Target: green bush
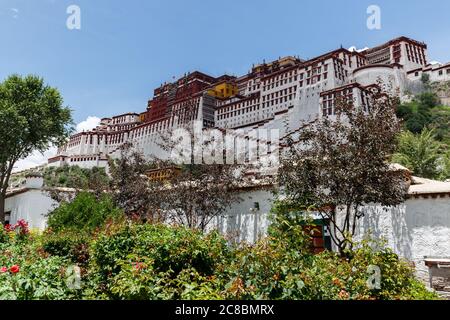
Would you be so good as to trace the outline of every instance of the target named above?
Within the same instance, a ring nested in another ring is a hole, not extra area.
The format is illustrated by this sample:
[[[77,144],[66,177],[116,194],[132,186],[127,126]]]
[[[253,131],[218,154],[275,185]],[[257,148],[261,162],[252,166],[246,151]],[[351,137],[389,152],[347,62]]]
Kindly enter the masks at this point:
[[[70,267],[71,263],[64,258],[45,255],[39,249],[39,241],[35,240],[29,243],[22,241],[9,244],[0,244],[0,279],[0,300],[13,299],[25,300],[60,299],[72,299],[80,297],[80,292],[74,289],[70,289],[67,283],[66,270]]]
[[[269,218],[270,220],[270,224],[268,228],[268,235],[273,239],[278,239],[283,241],[288,248],[292,249],[296,249],[306,253],[311,247],[311,235],[306,233],[306,231],[301,225],[313,225],[314,223],[307,213],[308,209],[309,208],[295,204],[288,203],[287,201],[276,201],[271,210]]]
[[[122,212],[117,208],[114,205],[109,195],[102,195],[100,199],[98,199],[92,194],[88,192],[80,192],[72,202],[64,202],[57,208],[49,214],[48,221],[48,227],[54,231],[60,231],[66,229],[72,229],[77,231],[84,230],[93,230],[101,226],[109,219],[116,219],[122,216]]]
[[[51,255],[56,256],[64,257],[75,263],[82,265],[88,264],[89,256],[89,241],[90,239],[89,234],[82,232],[66,231],[62,231],[58,233],[48,232],[42,240],[42,247],[45,252]]]
[[[9,242],[10,239],[8,234],[1,224],[0,225],[0,243],[5,243]]]
[[[244,246],[235,250],[235,256],[231,264],[227,265],[224,272],[218,275],[226,285],[222,295],[228,299],[301,299],[305,300],[342,299],[437,299],[436,294],[429,292],[415,277],[412,267],[381,243],[365,241],[356,245],[356,249],[347,254],[348,258],[344,258],[333,252],[325,251],[319,254],[312,254],[309,246],[310,236],[306,234],[301,224],[308,221],[298,213],[303,208],[294,208],[284,203],[277,203],[272,211],[272,224],[269,229],[269,237],[262,240],[251,246]],[[379,268],[381,275],[379,289],[375,286],[369,286],[373,268]]]
[[[201,275],[198,271],[193,268],[186,268],[176,275],[173,271],[159,272],[153,268],[153,262],[151,259],[137,264],[123,263],[121,270],[111,281],[112,285],[111,290],[112,295],[120,299],[145,300],[179,299],[188,300],[212,300],[224,299],[221,295],[221,284],[216,277]]]
[[[199,231],[194,231],[184,227],[169,227],[165,225],[158,225],[144,224],[137,226],[136,232],[138,235],[134,252],[141,256],[149,255],[154,261],[154,266],[156,270],[163,272],[171,270],[176,274],[185,269],[192,268],[201,274],[210,275],[214,272],[216,266],[228,256],[228,250],[224,238],[215,231],[206,235]]]
[[[94,167],[91,169],[81,168],[78,166],[64,166],[60,167],[46,167],[43,174],[45,185],[49,187],[68,187],[86,190],[98,186],[107,186],[110,180],[104,168]]]
[[[409,263],[401,259],[390,249],[373,241],[363,240],[356,249],[352,251],[352,256],[351,260],[347,262],[355,275],[360,275],[360,284],[357,288],[362,297],[385,300],[392,299],[428,299],[437,297],[437,295],[427,290],[424,285],[415,278],[414,270]],[[380,288],[369,289],[367,285],[360,285],[367,280],[367,278],[370,273],[370,266],[374,266],[379,267],[381,279],[380,284]]]
[[[330,299],[337,300],[360,299],[437,299],[437,294],[428,291],[422,283],[415,279],[413,269],[389,249],[383,248],[376,250],[365,244],[354,251],[352,259],[348,260],[341,257],[335,253],[328,251],[315,255],[300,251],[287,248],[279,239],[268,241],[267,239],[252,246],[242,249],[237,253],[237,257],[227,269],[229,280],[225,288],[224,296],[228,299],[284,299],[319,300]],[[369,284],[372,270],[369,266],[379,267],[381,272],[380,288],[372,288]]]
[[[436,294],[430,292],[414,276],[413,268],[390,250],[379,244],[366,241],[360,243],[343,258],[333,252],[327,251],[314,255],[308,246],[309,235],[305,233],[301,224],[295,222],[298,217],[290,215],[277,215],[270,229],[270,235],[254,244],[229,245],[217,232],[205,234],[182,227],[146,224],[128,221],[110,222],[95,232],[78,233],[70,230],[55,232],[48,231],[41,235],[32,235],[23,242],[12,236],[8,242],[0,243],[0,299],[132,299],[136,300],[153,299],[317,299],[437,299]],[[67,284],[69,268],[75,264],[81,266],[81,289],[71,289]],[[380,269],[380,287],[368,286],[373,265]]]
[[[164,280],[169,282],[175,279],[186,270],[194,270],[199,276],[204,277],[212,276],[219,266],[223,264],[230,256],[229,250],[224,239],[216,232],[205,235],[199,231],[195,231],[182,227],[172,227],[160,224],[156,225],[148,224],[127,223],[119,225],[112,225],[93,242],[91,248],[91,259],[90,273],[99,280],[98,288],[107,288],[113,295],[122,290],[117,290],[117,286],[121,287],[126,281],[127,270],[137,264],[147,264],[152,271],[148,275],[152,277],[156,274],[165,274],[168,278]],[[156,278],[146,278],[142,281],[157,281]],[[136,282],[135,278],[129,279],[130,286]],[[149,292],[145,292],[146,297],[152,296]],[[135,297],[133,293],[129,298]],[[117,297],[123,298],[123,294]]]

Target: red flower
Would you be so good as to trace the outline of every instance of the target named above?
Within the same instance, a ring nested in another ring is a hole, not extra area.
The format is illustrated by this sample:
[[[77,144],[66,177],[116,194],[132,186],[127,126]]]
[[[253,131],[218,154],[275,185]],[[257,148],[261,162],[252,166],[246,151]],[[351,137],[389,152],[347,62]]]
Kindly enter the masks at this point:
[[[0,273],[6,273],[8,271],[7,267],[1,267],[0,269]]]
[[[10,272],[14,274],[19,272],[20,271],[20,267],[18,265],[14,265],[10,268]]]
[[[136,270],[138,271],[144,269],[144,265],[142,263],[138,262],[134,264],[135,271]]]
[[[14,226],[14,230],[17,230],[19,234],[23,236],[23,235],[27,235],[29,233],[28,224],[24,219],[20,219]]]

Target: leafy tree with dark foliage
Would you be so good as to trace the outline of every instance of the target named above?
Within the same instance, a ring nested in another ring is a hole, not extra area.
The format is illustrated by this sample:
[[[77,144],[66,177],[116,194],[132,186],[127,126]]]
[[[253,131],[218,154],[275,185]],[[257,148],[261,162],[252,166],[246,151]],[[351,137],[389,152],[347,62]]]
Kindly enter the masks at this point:
[[[167,213],[170,220],[177,224],[204,231],[212,220],[224,213],[231,203],[235,203],[240,201],[238,194],[237,189],[243,181],[242,177],[235,174],[235,165],[217,164],[188,164],[180,167],[179,172],[168,178],[166,182],[166,188],[158,189],[158,198],[162,199],[162,206]]]
[[[130,144],[125,144],[121,149],[121,155],[119,159],[110,161],[111,185],[111,191],[116,203],[129,216],[136,216],[143,220],[154,222],[165,221],[195,229],[205,230],[210,222],[216,217],[220,216],[233,203],[241,201],[236,190],[248,181],[240,165],[215,163],[209,164],[179,163],[171,159],[153,159],[149,161]],[[167,150],[171,150],[175,146],[164,138],[160,145]],[[162,174],[163,178],[156,178],[149,175],[149,170]]]
[[[150,190],[153,186],[146,175],[147,170],[152,168],[151,164],[147,161],[141,153],[134,149],[132,143],[126,143],[120,147],[120,157],[117,159],[110,159],[109,162],[111,178],[110,191],[117,206],[121,208],[128,217],[137,216],[143,219],[148,219],[157,221],[160,220],[153,209],[158,207],[160,201],[154,202],[156,199]]]
[[[233,203],[237,203],[242,200],[238,195],[238,188],[250,183],[251,177],[244,173],[251,168],[255,169],[258,165],[252,164],[226,164],[225,153],[212,161],[207,161],[202,151],[208,149],[213,145],[216,138],[200,138],[194,132],[194,128],[190,126],[184,126],[185,134],[183,138],[188,138],[189,143],[183,146],[189,150],[187,157],[184,149],[179,146],[180,139],[171,132],[161,135],[160,147],[172,155],[169,160],[159,161],[158,168],[178,168],[177,172],[167,177],[163,188],[153,188],[161,200],[160,205],[167,214],[166,218],[173,223],[204,231],[213,219],[225,213],[226,209]],[[196,161],[201,158],[200,164]]]
[[[290,141],[290,149],[282,158],[282,165],[279,172],[279,182],[286,196],[286,200],[296,206],[312,207],[326,220],[330,222],[332,240],[342,254],[352,247],[352,237],[355,233],[357,220],[364,215],[363,206],[372,203],[378,203],[385,206],[397,205],[404,201],[406,189],[403,173],[390,168],[389,160],[396,147],[396,137],[400,131],[400,123],[395,114],[398,98],[379,84],[379,90],[372,90],[369,112],[355,106],[352,100],[339,98],[336,102],[336,116],[320,118],[304,129],[298,142]]]

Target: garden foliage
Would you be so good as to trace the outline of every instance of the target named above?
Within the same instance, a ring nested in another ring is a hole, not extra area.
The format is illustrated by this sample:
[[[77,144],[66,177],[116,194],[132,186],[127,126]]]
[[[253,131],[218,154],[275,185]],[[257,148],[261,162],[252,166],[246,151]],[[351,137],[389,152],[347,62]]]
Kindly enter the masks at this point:
[[[0,299],[6,299],[435,299],[436,295],[430,292],[414,277],[412,268],[389,249],[366,242],[360,244],[352,251],[351,258],[344,258],[330,251],[314,255],[309,246],[309,236],[300,225],[281,215],[276,215],[268,236],[253,244],[231,244],[217,232],[204,233],[183,227],[128,221],[109,221],[100,228],[78,232],[64,228],[59,231],[47,231],[42,234],[21,234],[9,229],[0,231]],[[381,286],[372,289],[367,285],[371,264],[381,268]],[[80,286],[75,288],[69,284],[74,275],[70,272],[75,264],[80,267]]]

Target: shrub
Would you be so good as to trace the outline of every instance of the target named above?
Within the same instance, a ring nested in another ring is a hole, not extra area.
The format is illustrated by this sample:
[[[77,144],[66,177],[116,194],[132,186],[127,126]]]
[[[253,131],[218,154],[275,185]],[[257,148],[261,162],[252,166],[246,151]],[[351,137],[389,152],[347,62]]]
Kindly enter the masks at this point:
[[[0,243],[5,243],[9,242],[10,236],[9,238],[8,232],[5,228],[0,225]]]
[[[272,224],[269,229],[270,236],[251,246],[244,246],[235,250],[235,257],[221,276],[226,284],[223,296],[228,299],[303,299],[310,300],[337,299],[341,300],[354,299],[436,299],[437,295],[428,291],[415,277],[413,268],[406,262],[400,259],[392,250],[385,247],[383,243],[364,241],[355,245],[355,249],[346,253],[346,259],[334,252],[326,251],[313,255],[309,247],[310,237],[304,230],[301,224],[306,221],[301,215],[295,214],[300,208],[294,208],[283,203],[277,203],[272,212]],[[374,267],[380,270],[380,286],[370,286]]]
[[[273,239],[278,239],[283,241],[288,248],[306,251],[311,247],[311,235],[306,233],[306,229],[303,228],[304,225],[313,225],[313,222],[307,214],[308,208],[296,204],[292,204],[286,201],[276,201],[271,209],[270,218],[270,224],[268,228],[268,235]]]
[[[174,290],[169,290],[169,283],[172,272],[157,272],[153,267],[153,260],[146,258],[140,258],[140,262],[129,262],[132,261],[136,261],[139,257],[134,257],[130,254],[129,259],[131,261],[123,260],[120,263],[120,271],[110,280],[111,284],[110,288],[112,296],[122,299],[143,300],[170,299],[174,298]]]
[[[229,246],[218,232],[206,234],[186,228],[128,222],[110,222],[96,233],[81,233],[65,230],[56,233],[48,231],[42,235],[30,237],[28,241],[20,241],[15,237],[0,244],[0,299],[224,299],[437,299],[437,295],[429,291],[414,276],[413,269],[390,250],[379,244],[364,240],[343,258],[334,252],[326,251],[314,256],[307,244],[309,236],[303,232],[302,226],[281,215],[275,221],[271,229],[271,235],[252,245]],[[68,276],[67,272],[74,263],[81,265],[82,290],[71,289],[67,284]],[[371,265],[379,267],[381,274],[379,287],[368,286]]]
[[[229,281],[225,288],[224,296],[228,299],[289,299],[316,300],[332,299],[337,300],[360,299],[437,299],[437,295],[427,290],[414,276],[413,269],[389,249],[383,248],[375,250],[366,244],[354,251],[351,259],[345,259],[333,252],[328,251],[315,255],[287,248],[277,239],[271,239],[271,244],[267,239],[252,246],[244,248],[237,253],[237,258],[228,269]],[[381,268],[380,289],[368,285],[372,271],[368,266],[375,266]]]
[[[175,279],[184,271],[188,269],[194,270],[201,277],[211,276],[215,271],[230,255],[225,240],[216,232],[205,235],[201,232],[188,229],[184,227],[172,227],[160,224],[134,224],[112,225],[94,241],[91,247],[92,260],[89,271],[99,279],[98,288],[107,288],[110,281],[110,293],[114,295],[119,291],[116,286],[123,287],[125,282],[132,286],[136,279],[125,279],[131,267],[137,264],[147,265],[146,269],[152,277],[156,274],[163,274],[167,277],[166,281]],[[152,296],[149,292],[137,295]],[[142,280],[151,282],[153,278],[147,278]],[[133,294],[128,297],[132,298]]]
[[[72,202],[64,202],[57,208],[49,214],[48,225],[53,231],[59,231],[64,229],[83,230],[93,230],[101,226],[109,219],[116,219],[122,216],[121,211],[115,207],[109,195],[103,194],[99,200],[92,194],[88,192],[80,192]]]
[[[113,296],[121,299],[144,300],[176,299],[191,300],[205,299],[206,300],[214,299],[215,300],[222,299],[221,292],[221,283],[213,276],[207,276],[201,275],[198,271],[193,268],[184,269],[176,275],[173,271],[159,272],[153,268],[153,259],[145,260],[144,258],[143,262],[130,264],[131,263],[123,263],[121,270],[111,281],[111,292]]]
[[[87,264],[89,257],[89,241],[90,237],[88,233],[69,231],[62,231],[58,233],[47,232],[45,237],[43,237],[42,242],[42,247],[45,252],[49,254],[54,256],[58,256],[66,258],[73,262],[78,264],[83,265]]]
[[[134,252],[139,255],[143,256],[147,255],[153,259],[155,269],[163,272],[171,270],[177,274],[185,269],[192,268],[201,274],[210,275],[214,272],[216,266],[227,257],[228,252],[225,240],[216,231],[205,235],[200,231],[196,231],[183,227],[171,227],[163,225],[155,225],[145,224],[138,226],[136,231],[138,235]]]
[[[70,266],[70,262],[63,258],[53,256],[43,255],[39,249],[38,244],[38,240],[30,243],[21,241],[9,244],[0,245],[0,300],[7,299],[17,299],[21,300],[40,299],[71,299],[79,297],[79,293],[75,290],[70,289],[67,285],[66,269]]]
[[[356,277],[362,282],[366,282],[370,271],[369,266],[374,266],[380,269],[380,287],[371,289],[367,286],[359,286],[358,290],[363,297],[386,300],[391,299],[422,299],[437,298],[437,295],[427,290],[425,286],[416,279],[414,275],[414,270],[408,262],[401,259],[390,248],[386,248],[383,244],[378,244],[374,241],[364,240],[359,245],[352,253],[352,258],[348,263]]]
[[[66,260],[56,257],[49,257],[44,259],[38,259],[32,263],[26,263],[22,265],[15,265],[18,271],[14,273],[10,271],[0,274],[0,299],[18,299],[23,300],[40,299],[66,299],[70,297],[69,290],[66,283],[65,270],[63,266]],[[75,291],[72,295],[76,296]]]

